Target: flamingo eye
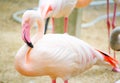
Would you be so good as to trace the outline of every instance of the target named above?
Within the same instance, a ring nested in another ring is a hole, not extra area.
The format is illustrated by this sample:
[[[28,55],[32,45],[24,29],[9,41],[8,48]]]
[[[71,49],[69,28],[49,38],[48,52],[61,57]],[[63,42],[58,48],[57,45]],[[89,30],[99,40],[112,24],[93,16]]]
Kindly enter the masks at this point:
[[[49,6],[47,10],[46,15],[51,11],[53,10],[52,6]]]

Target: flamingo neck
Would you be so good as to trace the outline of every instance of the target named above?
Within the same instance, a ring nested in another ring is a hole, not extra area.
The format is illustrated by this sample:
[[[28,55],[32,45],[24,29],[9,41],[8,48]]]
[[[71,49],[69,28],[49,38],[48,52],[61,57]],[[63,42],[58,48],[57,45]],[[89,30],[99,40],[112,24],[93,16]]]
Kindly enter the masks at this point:
[[[40,22],[40,20],[37,20],[38,28],[38,34],[42,35],[43,37],[44,33],[44,22]]]
[[[38,29],[37,33],[33,36],[31,40],[32,40],[33,45],[35,45],[37,41],[43,37],[44,35],[44,23],[43,23],[38,20],[37,19]]]
[[[38,31],[36,35],[32,38],[33,45],[35,45],[38,40],[41,39],[44,34],[44,23],[43,23],[39,20],[37,20],[38,27]],[[25,56],[26,63],[29,63],[30,61],[30,53],[32,49],[33,48],[29,48],[29,46]]]
[[[25,56],[25,61],[27,65],[30,61],[30,56],[29,58],[30,54],[32,48],[28,48],[28,49]]]

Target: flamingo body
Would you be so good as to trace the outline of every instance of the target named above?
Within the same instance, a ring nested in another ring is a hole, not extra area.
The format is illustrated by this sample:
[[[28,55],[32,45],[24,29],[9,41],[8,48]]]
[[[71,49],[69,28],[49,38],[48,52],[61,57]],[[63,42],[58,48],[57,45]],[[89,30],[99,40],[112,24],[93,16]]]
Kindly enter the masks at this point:
[[[104,60],[104,59],[103,55],[93,48],[86,43],[81,40],[78,39],[72,36],[65,34],[49,34],[45,35],[34,44],[34,48],[30,49],[27,45],[23,45],[18,52],[15,58],[15,65],[17,70],[22,74],[28,76],[41,76],[48,75],[53,79],[57,79],[55,78],[60,77],[65,80],[70,78],[71,76],[75,76],[85,71],[90,68],[95,64],[101,64],[105,65],[106,63]]]
[[[44,18],[52,17],[52,22],[53,26],[52,30],[53,34],[55,32],[54,29],[55,31],[54,22],[54,18],[56,18],[65,17],[64,22],[64,32],[67,33],[68,29],[68,17],[73,10],[77,2],[77,0],[68,0],[70,1],[66,0],[51,0],[53,1],[49,0],[45,1],[47,0],[41,0],[39,3],[39,7],[41,11],[43,19]]]
[[[53,1],[49,0],[41,0],[39,3],[39,8],[41,8],[42,9],[43,17],[47,18],[48,17],[52,17],[56,18],[63,17],[68,17],[74,8],[77,2],[77,0],[68,0],[70,1],[66,0],[51,0]],[[51,11],[48,11],[48,10],[51,5],[52,9]]]
[[[86,6],[89,5],[92,0],[51,0],[53,1],[49,0],[40,0],[39,3],[39,9],[42,10],[43,16],[43,17],[47,18],[48,17],[52,17],[56,18],[63,17],[68,17],[75,7],[76,8],[81,8]],[[50,5],[52,9],[50,11],[49,9]]]
[[[24,41],[26,44],[22,46],[15,56],[15,66],[17,71],[24,75],[29,76],[40,76],[49,75],[52,79],[52,83],[56,83],[56,78],[59,77],[63,79],[64,81],[64,83],[68,83],[68,79],[73,76],[75,76],[85,71],[90,68],[94,65],[101,65],[113,67],[113,70],[119,72],[120,72],[120,71],[118,68],[118,62],[114,59],[108,55],[100,51],[95,49],[86,43],[79,39],[73,36],[71,36],[67,34],[48,34],[44,35],[44,20],[42,17],[41,13],[38,11],[29,10],[24,13],[22,21],[22,37]],[[30,29],[32,25],[35,22],[37,22],[38,26],[38,31],[30,40]]]
[[[66,33],[68,30],[68,16],[70,15],[74,8],[79,8],[87,6],[92,0],[51,0],[53,1],[49,0],[41,0],[39,3],[39,9],[41,10],[42,16],[43,17],[45,18],[52,17],[53,26],[52,31],[54,34],[54,27],[55,29],[54,24],[54,18],[56,18],[65,17],[64,22],[64,32]]]
[[[110,40],[110,45],[112,49],[116,51],[120,51],[120,38],[119,33],[120,35],[120,27],[115,27],[117,28],[113,29],[112,33],[111,31]]]

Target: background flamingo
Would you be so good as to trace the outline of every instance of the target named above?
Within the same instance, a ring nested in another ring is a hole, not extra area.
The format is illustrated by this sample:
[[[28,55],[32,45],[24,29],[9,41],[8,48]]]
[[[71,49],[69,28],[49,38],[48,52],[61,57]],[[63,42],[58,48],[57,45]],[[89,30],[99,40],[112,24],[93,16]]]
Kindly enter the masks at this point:
[[[116,20],[116,17],[115,16],[116,16],[116,9],[118,5],[120,5],[120,0],[114,0],[115,4],[114,5],[115,8],[114,8],[114,18],[113,18],[113,23],[112,23],[113,30],[110,37],[110,45],[113,50],[118,51],[120,50],[120,42],[119,42],[120,39],[119,38],[119,34],[120,34],[120,27],[117,27],[115,28],[115,20]],[[114,29],[115,28],[115,29]]]
[[[28,44],[29,39],[27,38],[26,37],[26,33],[29,37],[30,34],[28,34],[30,29],[29,23],[31,23],[32,24],[30,19],[33,18],[37,21],[38,25],[38,32],[32,39],[32,43],[33,41],[34,48],[32,48],[26,45],[24,45],[20,48],[15,57],[15,66],[18,72],[19,72],[24,75],[29,76],[40,76],[49,75],[52,79],[52,83],[56,83],[56,78],[59,77],[63,79],[64,81],[64,83],[68,83],[68,79],[73,76],[75,76],[85,71],[90,68],[94,65],[100,65],[113,68],[113,71],[120,72],[120,71],[118,68],[118,61],[117,61],[108,55],[100,51],[95,49],[86,43],[79,39],[75,37],[71,36],[67,34],[51,34],[43,35],[44,27],[44,20],[41,18],[38,19],[36,12],[29,10],[31,11],[26,11],[23,16],[23,24],[22,29],[23,27],[22,33],[23,33],[22,37],[24,37],[23,40]]]
[[[77,0],[68,0],[70,1],[66,0],[51,0],[53,1],[49,0],[44,1],[46,0],[40,0],[39,6],[40,10],[43,10],[41,11],[44,18],[50,17],[54,17],[52,19],[52,23],[54,23],[54,22],[54,18],[65,17],[64,21],[65,23],[64,28],[64,32],[67,32],[67,27],[68,23],[67,25],[68,21],[68,17],[74,8],[76,3],[77,3]],[[52,30],[54,33],[54,24],[53,25],[53,30]]]
[[[47,18],[47,21],[48,22],[49,19],[51,19],[47,17],[52,17],[52,23],[53,25],[52,32],[54,32],[54,18],[65,17],[64,20],[64,32],[67,32],[68,30],[68,17],[75,7],[76,8],[81,8],[86,6],[93,0],[71,0],[67,1],[69,0],[63,0],[65,1],[61,0],[57,1],[58,0],[53,0],[51,3],[51,0],[45,0],[47,1],[43,0],[40,0],[39,4],[39,8],[43,10],[42,13],[44,18]],[[45,34],[46,32],[48,23],[47,23],[46,23],[45,30]]]
[[[116,51],[120,51],[120,35],[119,37],[120,31],[120,27],[117,27],[114,29],[113,30],[111,33],[110,40],[110,45],[112,49]]]
[[[117,5],[120,5],[120,0],[114,0],[114,10],[113,14],[112,23],[110,23],[109,10],[110,9],[109,6],[109,0],[107,0],[107,22],[108,34],[108,40],[110,37],[110,29],[112,24],[112,28],[113,30],[116,26],[116,15]],[[110,46],[108,46],[109,52],[110,54]],[[115,51],[114,53],[114,58],[116,58]]]

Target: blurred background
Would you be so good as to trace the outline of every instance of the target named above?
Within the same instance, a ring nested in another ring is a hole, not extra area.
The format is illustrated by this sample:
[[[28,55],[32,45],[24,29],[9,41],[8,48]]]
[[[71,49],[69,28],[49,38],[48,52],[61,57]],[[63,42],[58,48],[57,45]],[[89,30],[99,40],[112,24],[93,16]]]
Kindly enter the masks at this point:
[[[20,11],[36,7],[38,6],[38,0],[0,0],[0,83],[51,83],[51,82],[50,78],[46,76],[40,77],[26,77],[21,75],[15,70],[14,65],[14,58],[18,50],[24,43],[21,38],[21,24],[13,19],[13,14],[19,11]],[[94,24],[85,28],[82,27],[82,24],[85,24],[90,22],[103,15],[106,15],[106,4],[102,4],[104,5],[90,6],[77,10],[79,9],[77,9],[72,13],[73,17],[71,16],[70,17],[74,18],[74,13],[75,15],[77,11],[77,16],[79,15],[78,19],[80,20],[76,21],[76,18],[69,22],[69,27],[72,26],[72,28],[69,28],[69,34],[71,34],[83,40],[88,43],[92,46],[103,51],[108,52],[108,39],[107,32],[106,19],[101,20]],[[94,66],[94,67],[82,74],[76,77],[71,78],[69,81],[69,83],[108,83],[115,83],[119,78],[120,80],[120,74],[118,73],[113,72],[110,70],[109,69],[96,66]],[[120,16],[117,17],[116,25],[119,26],[120,26]],[[32,28],[31,32],[33,35],[36,31],[36,28]],[[113,11],[113,4],[111,4],[110,7],[111,11],[110,9],[111,14]],[[117,54],[117,58],[120,62],[120,55],[118,51]],[[62,83],[62,81],[61,79],[57,79],[58,83]],[[60,33],[63,31],[61,30],[59,30],[55,31]],[[46,32],[51,33],[51,29],[50,29]],[[120,7],[119,7],[117,11],[120,11]],[[104,0],[98,0],[101,1],[106,1]],[[95,1],[99,1],[97,0],[92,0]],[[73,24],[71,23],[76,22]],[[22,16],[21,14],[20,18]],[[78,28],[79,26],[79,30]]]

